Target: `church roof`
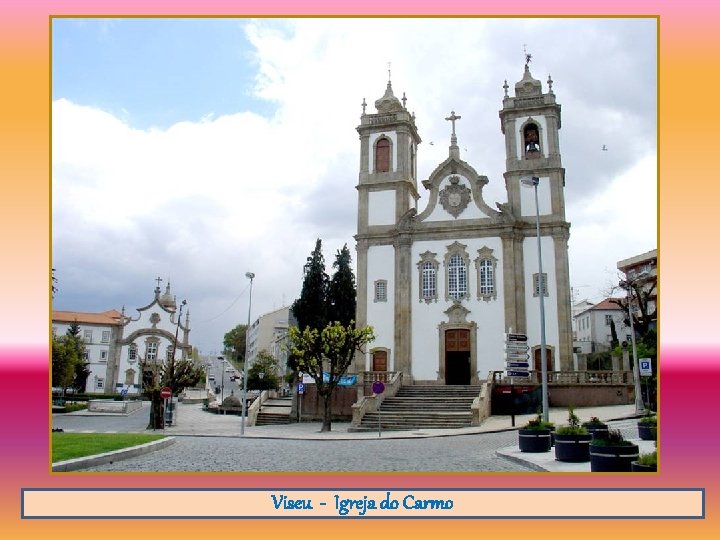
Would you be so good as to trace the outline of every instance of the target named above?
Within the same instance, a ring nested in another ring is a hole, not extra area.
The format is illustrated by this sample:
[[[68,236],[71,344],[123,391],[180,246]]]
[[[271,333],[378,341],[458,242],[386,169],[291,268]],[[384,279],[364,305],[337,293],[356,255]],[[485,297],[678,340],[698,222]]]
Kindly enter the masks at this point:
[[[99,313],[52,310],[52,322],[60,322],[71,323],[76,321],[82,324],[113,325],[120,325],[122,317],[121,313],[114,309]]]

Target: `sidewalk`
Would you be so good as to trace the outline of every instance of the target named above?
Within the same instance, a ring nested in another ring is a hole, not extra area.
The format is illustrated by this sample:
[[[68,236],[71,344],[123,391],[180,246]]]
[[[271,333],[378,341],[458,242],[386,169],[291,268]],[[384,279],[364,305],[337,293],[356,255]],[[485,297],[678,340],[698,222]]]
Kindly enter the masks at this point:
[[[457,429],[424,429],[405,431],[349,432],[350,422],[333,422],[331,432],[321,432],[322,422],[306,422],[283,425],[245,426],[241,436],[241,417],[234,415],[220,415],[204,411],[201,404],[193,403],[189,404],[179,403],[175,423],[156,433],[163,433],[170,437],[187,436],[220,437],[236,437],[272,439],[319,440],[364,440],[475,436],[480,434],[515,430],[534,418],[536,414],[516,415],[514,427],[510,416],[494,416],[487,419],[479,426]],[[590,463],[568,463],[556,461],[554,451],[536,454],[520,452],[516,445],[496,451],[498,455],[522,463],[535,470],[548,472],[590,472]],[[576,408],[575,413],[584,422],[594,415],[603,421],[627,420],[637,417],[634,405],[613,406],[586,408]],[[567,408],[550,408],[549,419],[558,426],[567,422]],[[639,445],[641,454],[655,449],[653,441],[632,440]],[[94,415],[113,416],[112,414],[83,412],[85,416]],[[114,459],[123,459],[122,450],[114,454]]]

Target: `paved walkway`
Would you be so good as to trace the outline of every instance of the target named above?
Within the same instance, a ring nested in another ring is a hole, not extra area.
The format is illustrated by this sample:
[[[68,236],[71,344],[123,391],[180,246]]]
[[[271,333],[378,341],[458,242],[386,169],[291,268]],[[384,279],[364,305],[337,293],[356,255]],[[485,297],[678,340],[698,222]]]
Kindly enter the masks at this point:
[[[350,422],[333,422],[331,432],[321,432],[321,422],[307,422],[284,425],[244,426],[244,435],[241,435],[241,417],[233,415],[219,415],[202,411],[202,404],[189,404],[179,403],[174,424],[161,431],[170,436],[238,437],[268,439],[321,440],[356,440],[405,439],[439,437],[451,437],[516,430],[537,415],[516,415],[514,427],[510,416],[494,416],[487,419],[480,426],[457,429],[423,429],[407,431],[349,432]],[[517,446],[499,449],[497,454],[540,471],[567,472],[587,472],[591,469],[589,463],[567,463],[555,461],[553,452],[534,454],[520,452]],[[613,406],[575,409],[575,413],[584,422],[594,415],[604,421],[627,421],[618,423],[624,425],[626,436],[637,437],[633,430],[635,421],[628,420],[636,417],[634,405]],[[567,408],[550,408],[549,418],[557,427],[567,422]],[[122,431],[136,431],[147,432],[144,428],[148,410],[147,405],[134,414],[142,427]],[[89,413],[84,410],[62,416],[108,417],[117,416],[111,413]],[[633,440],[639,444],[641,453],[654,450],[654,442]],[[119,431],[112,428],[113,420],[107,417],[107,430],[64,429],[66,431]],[[115,459],[120,459],[121,455],[115,455]],[[57,424],[62,423],[59,417]]]

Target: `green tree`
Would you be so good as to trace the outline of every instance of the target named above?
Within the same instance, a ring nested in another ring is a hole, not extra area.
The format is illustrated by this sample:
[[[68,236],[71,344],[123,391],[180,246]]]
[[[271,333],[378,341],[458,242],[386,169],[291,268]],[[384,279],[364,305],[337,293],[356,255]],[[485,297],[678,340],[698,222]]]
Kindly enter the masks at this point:
[[[320,329],[325,328],[328,322],[328,293],[329,279],[325,269],[325,264],[322,252],[322,241],[317,238],[315,248],[308,258],[303,270],[303,283],[300,298],[295,301],[292,306],[292,311],[300,329],[311,328]]]
[[[351,255],[346,243],[342,249],[337,252],[335,261],[333,264],[335,271],[328,287],[328,322],[338,321],[341,325],[346,326],[356,318],[356,292],[355,277],[351,268]]]
[[[307,373],[314,378],[318,394],[322,398],[324,403],[322,431],[331,431],[331,401],[332,395],[341,378],[346,372],[353,360],[356,352],[361,352],[366,344],[374,340],[374,332],[372,327],[356,328],[353,320],[349,325],[344,326],[337,322],[330,323],[320,331],[315,328],[307,327],[302,330],[292,325],[289,329],[289,334],[291,345],[291,351],[299,370]],[[327,379],[323,376],[327,373]]]
[[[225,354],[239,361],[241,360],[244,362],[246,351],[246,337],[247,325],[239,324],[236,327],[226,333],[223,340]]]
[[[271,389],[278,390],[280,381],[278,377],[278,371],[279,365],[277,360],[266,350],[263,350],[258,353],[257,357],[250,368],[249,367],[247,386],[249,390],[267,390]]]
[[[80,335],[80,327],[77,321],[73,321],[64,335],[59,338],[53,338],[52,349],[52,386],[63,388],[63,395],[65,395],[68,387],[73,386],[73,382],[78,372],[82,375],[83,369],[85,369],[84,355],[85,349],[84,342]],[[84,380],[83,385],[82,389],[84,389]]]

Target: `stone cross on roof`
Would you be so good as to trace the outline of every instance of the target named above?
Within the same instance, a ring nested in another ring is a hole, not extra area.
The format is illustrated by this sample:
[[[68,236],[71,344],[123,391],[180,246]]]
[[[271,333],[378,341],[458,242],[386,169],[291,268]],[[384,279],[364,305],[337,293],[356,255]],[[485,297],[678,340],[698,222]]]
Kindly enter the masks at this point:
[[[456,136],[455,129],[455,121],[462,118],[461,117],[461,116],[455,114],[455,111],[451,111],[451,115],[448,117],[444,119],[447,121],[451,121],[452,125],[452,136],[454,137]]]

